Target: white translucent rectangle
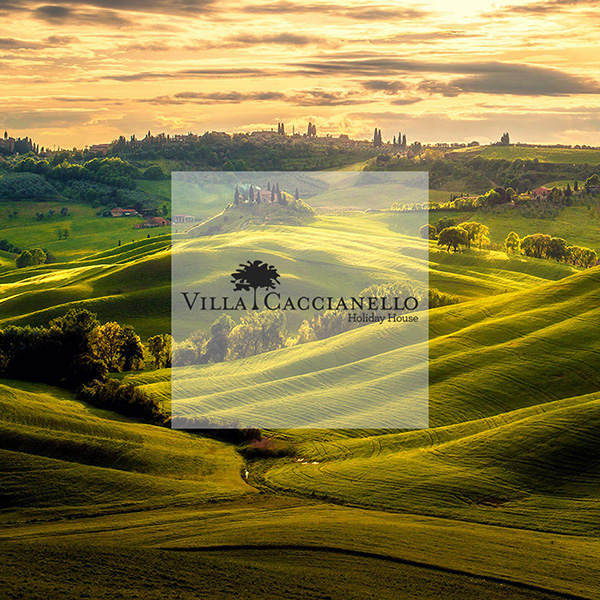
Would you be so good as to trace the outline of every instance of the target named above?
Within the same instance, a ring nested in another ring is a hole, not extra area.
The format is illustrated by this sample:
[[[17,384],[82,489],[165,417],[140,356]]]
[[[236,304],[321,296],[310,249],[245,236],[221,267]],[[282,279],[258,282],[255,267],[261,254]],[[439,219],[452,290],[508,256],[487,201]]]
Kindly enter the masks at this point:
[[[172,181],[173,250],[172,255],[172,333],[175,345],[172,379],[172,422],[174,428],[313,428],[408,429],[428,427],[428,242],[418,231],[427,222],[428,180],[425,172],[335,171],[329,172],[175,172]],[[391,210],[392,205],[411,208],[400,212]]]

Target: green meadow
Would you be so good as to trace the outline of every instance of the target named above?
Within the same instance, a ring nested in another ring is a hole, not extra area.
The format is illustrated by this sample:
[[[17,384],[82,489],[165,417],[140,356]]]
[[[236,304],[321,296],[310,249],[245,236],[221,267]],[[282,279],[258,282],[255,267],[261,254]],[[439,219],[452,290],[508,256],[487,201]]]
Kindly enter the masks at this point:
[[[228,417],[251,408],[259,416],[275,410],[309,419],[309,428],[263,431],[267,440],[291,450],[285,455],[248,458],[241,447],[198,432],[156,426],[88,405],[67,390],[39,383],[0,379],[0,585],[6,598],[276,599],[365,600],[600,598],[600,452],[600,266],[585,270],[554,261],[513,256],[494,250],[447,252],[416,235],[427,214],[387,212],[398,190],[386,189],[375,197],[367,185],[356,198],[323,188],[315,181],[311,203],[317,215],[302,220],[280,206],[224,209],[222,189],[215,187],[192,231],[133,230],[135,219],[101,219],[90,206],[58,203],[1,203],[0,211],[20,213],[4,220],[0,237],[23,247],[46,247],[57,262],[16,270],[12,253],[0,252],[0,325],[41,325],[75,307],[87,308],[104,320],[133,325],[143,340],[171,329],[171,261],[174,255],[193,267],[185,284],[214,296],[231,293],[231,275],[242,258],[268,260],[280,271],[282,295],[356,295],[373,283],[400,283],[415,272],[428,277],[430,287],[452,295],[458,303],[429,310],[429,428],[418,430],[330,429],[326,409],[358,416],[366,405],[381,417],[412,367],[402,325],[389,323],[369,325],[326,338],[232,361],[113,374],[143,391],[169,411],[173,370],[186,394],[181,404],[189,416]],[[443,217],[478,220],[490,227],[492,242],[501,244],[509,231],[549,233],[600,250],[600,234],[586,207],[565,208],[555,219],[533,220],[511,213],[430,213],[431,222]],[[141,183],[149,193],[169,198],[170,181]],[[218,313],[199,314],[188,328],[207,330]],[[36,212],[68,208],[69,215],[38,222]],[[307,315],[287,315],[287,329],[293,334]],[[66,241],[55,235],[58,227],[71,229]]]
[[[97,217],[97,210],[86,204],[48,201],[49,202],[4,202],[0,203],[0,214],[1,218],[0,237],[23,249],[41,247],[51,253],[59,261],[68,261],[85,257],[94,252],[147,237],[149,231],[144,229],[134,229],[134,224],[141,223],[145,220],[137,217],[115,218]],[[59,232],[68,230],[68,238],[59,240]],[[65,208],[69,211],[66,217],[60,216],[61,208]],[[41,221],[35,216],[44,213],[44,217]],[[14,211],[18,212],[16,217],[8,217]],[[48,211],[54,211],[54,216],[48,216]],[[151,236],[156,235],[157,231],[150,231]]]
[[[455,151],[456,156],[466,156],[470,157],[479,156],[486,159],[492,159],[515,160],[519,159],[526,160],[533,160],[537,159],[541,162],[547,162],[569,164],[585,164],[596,165],[600,164],[600,150],[592,148],[582,148],[584,149],[570,148],[533,147],[525,146],[511,145],[509,146],[486,146],[467,148],[463,150]]]

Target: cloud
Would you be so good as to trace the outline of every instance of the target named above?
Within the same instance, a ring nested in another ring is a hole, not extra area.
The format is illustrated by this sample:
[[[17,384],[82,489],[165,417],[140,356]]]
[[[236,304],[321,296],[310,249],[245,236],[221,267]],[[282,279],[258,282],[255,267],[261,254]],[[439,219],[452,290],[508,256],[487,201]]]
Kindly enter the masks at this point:
[[[154,104],[163,105],[192,103],[197,104],[240,104],[246,102],[271,102],[276,101],[298,106],[339,106],[369,103],[370,99],[364,97],[358,91],[330,90],[314,89],[316,90],[303,90],[286,93],[274,91],[248,92],[182,92],[169,96],[160,96],[140,101]]]
[[[311,90],[305,90],[295,93],[289,97],[289,101],[299,106],[337,106],[361,104],[367,103],[371,101],[355,91],[343,91]]]
[[[0,38],[0,49],[5,50],[36,49],[46,48],[67,45],[74,41],[77,41],[77,38],[70,36],[51,36],[42,41],[27,40],[12,38]]]
[[[541,15],[570,12],[574,9],[583,8],[596,8],[600,7],[600,0],[542,0],[542,1],[525,4],[507,6],[492,13],[495,16],[499,16],[508,17],[516,15]]]
[[[117,75],[105,75],[103,79],[126,82],[135,81],[169,79],[206,78],[225,78],[248,77],[265,77],[275,74],[266,70],[255,68],[207,68],[203,69],[188,69],[170,72],[146,72],[132,73]]]
[[[315,36],[283,32],[272,35],[239,35],[232,38],[233,44],[242,46],[247,45],[257,45],[272,44],[281,45],[302,46],[322,42],[322,38]],[[227,40],[224,40],[223,46],[227,45]]]
[[[422,98],[416,97],[409,97],[405,98],[401,98],[395,99],[390,102],[390,104],[394,105],[399,106],[411,105],[419,102],[422,101]]]
[[[21,11],[30,10],[38,17],[47,20],[57,20],[84,15],[98,15],[107,22],[107,15],[112,15],[111,19],[118,18],[117,12],[128,12],[158,14],[188,16],[198,16],[213,12],[217,4],[216,0],[52,0],[52,3],[40,6],[35,0],[24,0],[17,2],[9,0],[0,0],[0,11],[13,12],[17,10]],[[89,12],[91,8],[93,12]]]
[[[467,76],[447,82],[428,79],[422,82],[419,88],[423,91],[454,97],[460,93],[478,93],[540,96],[545,95],[600,94],[600,85],[598,81],[551,68],[525,64],[492,62],[434,62],[400,59],[378,56],[371,58],[351,60],[345,59],[337,59],[302,63],[295,65],[309,75],[367,75],[390,76],[402,73],[417,73],[426,74],[437,73]]]
[[[134,23],[128,19],[121,16],[116,12],[104,10],[89,12],[74,10],[70,7],[60,6],[56,4],[50,5],[41,5],[34,9],[32,13],[35,18],[56,25],[72,24],[89,25],[97,25],[99,24],[117,27],[123,27],[130,26]]]
[[[241,10],[248,13],[263,14],[274,14],[278,15],[289,14],[316,13],[322,15],[337,17],[343,17],[354,20],[375,21],[382,21],[418,19],[424,17],[427,13],[423,10],[412,8],[404,8],[387,5],[362,5],[351,7],[345,4],[336,4],[331,2],[323,3],[307,3],[282,1],[262,4],[254,4],[246,6]]]
[[[6,128],[21,129],[52,128],[66,128],[83,125],[89,122],[90,118],[90,112],[83,110],[62,110],[58,109],[40,110],[12,110],[3,108],[2,113],[2,127]]]
[[[362,85],[365,89],[373,91],[379,91],[383,92],[387,94],[395,94],[402,90],[406,89],[407,85],[403,82],[397,81],[379,80],[376,79],[372,80],[363,81]]]
[[[372,38],[362,41],[367,41],[374,45],[385,44],[412,43],[431,43],[442,40],[449,40],[476,37],[477,33],[458,30],[442,30],[438,31],[416,32],[398,34],[382,38]]]

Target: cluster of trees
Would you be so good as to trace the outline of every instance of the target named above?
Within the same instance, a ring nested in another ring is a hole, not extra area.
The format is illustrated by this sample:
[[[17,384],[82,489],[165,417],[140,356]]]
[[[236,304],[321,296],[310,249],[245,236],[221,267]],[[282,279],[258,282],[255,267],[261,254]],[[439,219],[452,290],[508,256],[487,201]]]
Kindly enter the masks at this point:
[[[439,246],[445,246],[449,252],[451,247],[455,253],[461,245],[470,250],[472,245],[476,245],[480,250],[490,244],[489,234],[490,232],[488,227],[480,223],[474,221],[464,222],[457,225],[450,219],[440,219],[436,225],[426,224],[420,228],[419,234],[422,238],[432,240],[437,240]]]
[[[569,245],[565,239],[544,234],[538,233],[526,236],[521,240],[516,232],[510,232],[506,239],[504,244],[507,254],[522,254],[526,256],[537,258],[543,258],[571,264],[584,268],[589,268],[594,266],[598,261],[598,256],[595,250],[581,246]]]
[[[575,196],[593,194],[598,191],[597,174],[587,179],[583,187],[579,187],[577,180],[575,180],[573,190],[569,184],[563,189],[555,187],[545,196],[535,195],[531,193],[518,194],[512,187],[504,188],[499,186],[489,190],[483,195],[470,197],[462,195],[454,196],[447,202],[431,202],[419,204],[407,204],[396,202],[390,208],[394,211],[452,211],[491,210],[509,206],[515,208],[524,216],[532,218],[553,218],[565,207],[572,206]]]
[[[109,371],[131,370],[143,367],[143,345],[133,328],[128,326],[123,327],[116,323],[100,324],[95,314],[83,309],[71,309],[63,316],[51,320],[47,326],[35,327],[8,326],[0,331],[0,377],[40,381],[72,388],[97,380],[103,383]]]
[[[0,242],[0,250],[11,253],[20,254],[21,252],[21,248],[13,244],[7,240],[5,239],[1,239]]]
[[[244,190],[240,191],[239,186],[236,186],[234,194],[234,205],[238,205],[241,203],[260,203],[261,199],[260,188],[256,188],[250,183],[248,190]],[[271,182],[267,182],[267,191],[270,197],[270,202],[285,205],[288,203],[286,197],[290,195],[281,191],[277,181],[272,187]],[[298,194],[298,190],[296,190],[296,194]]]
[[[107,184],[115,187],[131,189],[135,188],[134,179],[140,177],[139,171],[134,165],[117,157],[94,158],[83,163],[71,162],[66,159],[59,163],[32,156],[28,156],[20,160],[12,163],[12,170],[16,172],[37,174],[60,182],[84,180]]]
[[[48,256],[46,252],[40,248],[36,248],[31,250],[23,250],[17,257],[15,261],[17,268],[22,268],[44,264],[48,261]]]
[[[506,132],[502,134],[499,144],[502,145],[510,145],[510,136],[508,132]]]
[[[174,365],[202,364],[242,358],[274,350],[285,346],[287,338],[286,324],[284,315],[279,311],[252,311],[241,317],[238,325],[228,314],[222,314],[212,325],[209,332],[198,331],[193,334],[185,341],[176,345],[174,355]]]
[[[139,418],[149,423],[163,425],[167,424],[168,418],[155,399],[149,396],[140,389],[131,384],[121,383],[114,379],[110,379],[105,382],[96,379],[81,386],[77,393],[78,398],[88,403],[103,409],[118,412],[127,416]]]
[[[58,196],[58,192],[56,188],[46,180],[43,176],[31,173],[10,173],[0,177],[0,199],[21,201],[24,200],[49,200],[54,199]]]
[[[257,171],[296,170],[318,170],[339,167],[368,159],[375,155],[374,149],[364,144],[355,146],[343,145],[339,146],[330,140],[317,138],[316,124],[310,123],[305,137],[277,136],[262,138],[243,133],[231,135],[215,132],[208,132],[202,135],[170,136],[161,134],[147,136],[143,139],[121,137],[112,144],[109,150],[109,154],[133,161],[155,161],[162,158],[177,161],[182,169],[199,170]]]
[[[526,236],[522,239],[514,232],[510,232],[504,241],[504,249],[508,255],[523,255],[531,257],[549,259],[567,263],[586,268],[596,265],[598,258],[596,251],[592,249],[568,244],[565,239],[545,234],[538,233]],[[461,247],[469,249],[474,245],[481,249],[490,245],[489,228],[483,224],[473,221],[458,223],[448,218],[442,218],[435,224],[425,224],[420,228],[419,233],[422,238],[437,241],[438,246],[446,247],[447,251],[452,250],[456,253]]]
[[[397,138],[394,135],[393,142],[393,146],[398,147],[404,151],[407,147],[407,141],[406,134],[401,134],[403,133],[399,132]]]
[[[437,190],[451,189],[459,181],[464,182],[464,188],[481,195],[493,187],[513,188],[518,194],[524,194],[548,181],[567,180],[585,181],[599,169],[596,164],[576,164],[543,162],[536,159],[530,160],[517,159],[513,161],[502,159],[487,159],[479,156],[470,158],[468,154],[458,154],[448,157],[438,156],[434,153],[424,152],[417,162],[406,155],[393,156],[389,162],[371,165],[370,168],[377,170],[428,170],[430,187]],[[420,154],[414,150],[413,155]]]
[[[171,334],[158,334],[148,339],[148,350],[153,357],[155,366],[157,369],[170,367],[172,363],[172,354],[173,340]]]
[[[0,155],[6,155],[17,154],[21,155],[31,153],[39,154],[40,152],[44,152],[44,147],[40,148],[39,144],[34,143],[32,139],[28,137],[21,138],[9,138],[8,132],[5,129],[2,142],[0,139]],[[12,145],[8,143],[9,139],[12,140]]]

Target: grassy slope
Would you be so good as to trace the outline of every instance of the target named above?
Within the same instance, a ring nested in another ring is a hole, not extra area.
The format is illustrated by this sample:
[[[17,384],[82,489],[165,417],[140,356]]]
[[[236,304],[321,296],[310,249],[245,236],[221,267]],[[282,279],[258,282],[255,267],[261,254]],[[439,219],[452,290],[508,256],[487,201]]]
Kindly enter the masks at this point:
[[[218,442],[131,421],[108,412],[94,409],[77,401],[66,391],[43,385],[9,381],[0,384],[0,436],[2,507],[19,508],[29,512],[48,507],[65,512],[82,513],[146,509],[159,506],[196,503],[219,498],[230,498],[251,491],[240,479],[241,458],[229,447]]]
[[[600,319],[599,268],[560,281],[527,290],[433,310],[430,315],[430,422],[433,427],[487,417],[552,400],[595,391],[600,384],[598,365]],[[406,351],[403,347],[403,326],[385,323],[365,327],[330,338],[229,363],[179,368],[178,375],[180,391],[190,402],[182,405],[189,414],[211,414],[215,416],[235,416],[237,405],[240,414],[246,414],[248,402],[258,414],[279,413],[283,407],[316,427],[328,427],[322,401],[351,412],[368,397],[370,406],[378,406],[384,399],[395,397],[394,391],[410,370],[410,362],[404,363]],[[166,374],[156,373],[130,376],[165,399],[169,392]],[[540,389],[539,380],[551,384]]]
[[[600,344],[600,269],[595,269],[538,288],[431,311],[430,420],[433,430],[364,438],[366,431],[352,432],[359,439],[346,439],[339,433],[296,432],[286,436],[299,445],[301,456],[323,464],[314,465],[285,461],[266,471],[265,482],[273,488],[327,496],[344,502],[509,524],[597,535],[597,515],[600,508],[600,465],[594,439],[598,426],[598,395],[573,398],[577,394],[592,394],[599,388]],[[191,400],[182,406],[191,414],[236,415],[235,407],[250,403],[263,418],[274,408],[312,417],[314,427],[327,427],[325,405],[339,408],[377,406],[380,399],[393,397],[403,379],[402,329],[395,325],[373,325],[336,337],[227,364],[181,368],[181,387]],[[132,378],[163,398],[168,392],[167,375],[159,372]],[[237,413],[246,415],[247,407]]]
[[[84,592],[95,598],[114,598],[115,582],[126,597],[163,598],[256,598],[257,594],[279,599],[303,598],[364,600],[373,597],[393,600],[452,599],[549,599],[557,596],[523,587],[534,586],[596,598],[598,540],[506,529],[431,518],[388,514],[306,502],[280,501],[268,497],[245,505],[235,503],[195,510],[190,508],[139,512],[109,517],[10,526],[2,529],[3,589],[27,591],[28,598],[73,598]],[[33,559],[37,569],[26,569]]]
[[[38,266],[33,268],[8,271],[0,274],[0,305],[2,309],[1,323],[40,325],[61,314],[73,306],[84,307],[97,313],[102,320],[116,320],[124,324],[131,324],[145,338],[156,333],[168,331],[170,327],[170,236],[157,236],[88,256],[87,260]]]
[[[529,160],[537,159],[542,162],[546,162],[576,164],[588,164],[595,165],[600,164],[600,150],[596,149],[574,149],[531,147],[513,146],[484,146],[482,147],[469,148],[454,153],[458,155],[471,157],[478,156],[489,159],[497,159],[514,160],[518,159]]]
[[[274,262],[282,276],[282,293],[300,295],[308,293],[329,295],[357,293],[374,282],[395,281],[404,278],[399,269],[403,263],[415,269],[425,269],[424,263],[411,257],[423,242],[396,233],[389,223],[392,214],[343,214],[324,216],[303,227],[268,225],[250,227],[241,232],[203,237],[186,242],[185,250],[193,267],[191,286],[197,290],[199,285],[211,290],[211,295],[231,295],[230,274],[242,259],[260,258]],[[72,306],[83,306],[98,313],[102,320],[115,320],[134,325],[143,337],[170,330],[170,261],[168,236],[158,236],[94,254],[82,260],[17,270],[0,271],[0,305],[3,311],[0,323],[41,324]],[[465,299],[527,288],[544,281],[558,279],[574,272],[571,267],[544,261],[509,259],[501,253],[452,255],[437,251],[433,245],[429,256],[432,262],[429,274],[431,285]],[[207,327],[219,314],[209,311],[198,315],[197,327]],[[306,315],[298,314],[289,318],[288,325],[292,331]],[[370,248],[369,261],[365,262],[365,248]]]
[[[134,229],[134,225],[144,219],[131,217],[118,219],[97,217],[95,209],[88,205],[76,203],[56,202],[2,202],[0,204],[0,215],[3,225],[0,231],[0,236],[17,246],[23,248],[41,247],[49,251],[60,261],[69,261],[83,258],[94,252],[104,250],[116,245],[120,239],[123,244],[147,237],[148,230]],[[56,215],[50,219],[46,217],[44,221],[38,221],[35,216],[39,211],[47,214],[50,209],[55,210]],[[56,231],[60,229],[68,229],[70,233],[66,240],[59,240]],[[18,210],[19,216],[13,219],[3,218],[10,212]],[[68,208],[69,214],[65,217],[58,216],[62,207]],[[157,230],[150,232],[151,236],[157,235]]]

